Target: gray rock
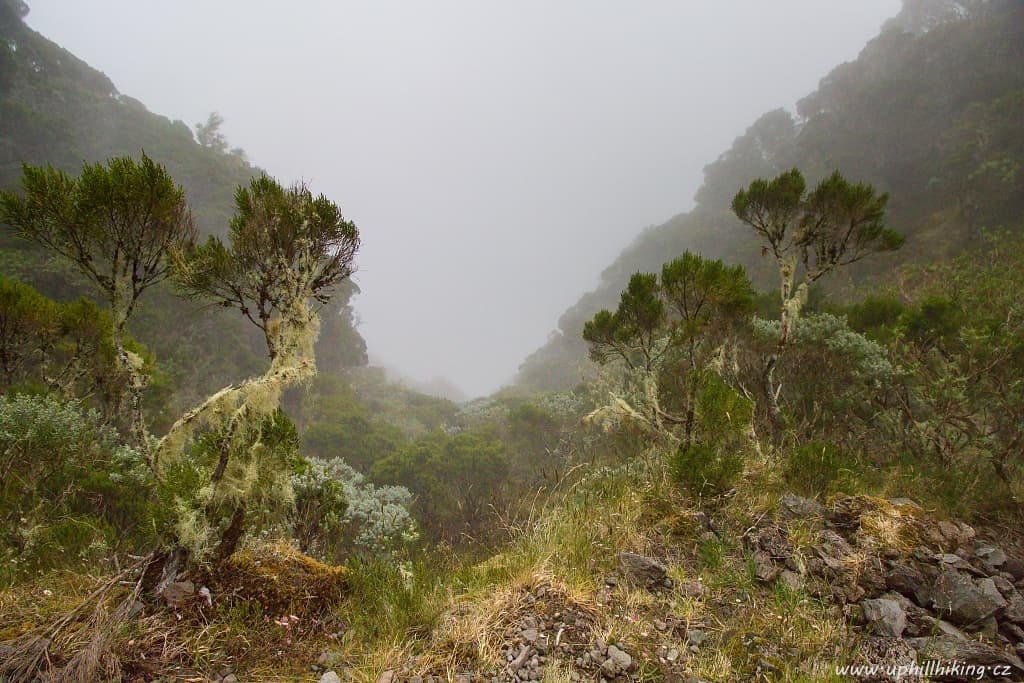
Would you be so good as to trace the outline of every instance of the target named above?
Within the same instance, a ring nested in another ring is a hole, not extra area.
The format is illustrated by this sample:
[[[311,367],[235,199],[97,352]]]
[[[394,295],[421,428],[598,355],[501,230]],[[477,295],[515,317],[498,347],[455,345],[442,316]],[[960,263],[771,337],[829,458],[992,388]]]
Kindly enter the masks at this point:
[[[1005,619],[1019,625],[1024,625],[1024,597],[1015,592],[1009,598],[1003,615]]]
[[[944,620],[935,620],[935,633],[932,635],[944,635],[953,637],[960,640],[967,640],[968,638],[963,632],[952,624]]]
[[[1007,578],[1004,575],[998,574],[990,577],[1002,596],[1008,600],[1014,595],[1017,594],[1017,590],[1013,585],[1012,581]]]
[[[668,623],[662,620],[656,619],[652,622],[656,630],[661,631],[665,631],[668,627]]]
[[[685,597],[692,598],[699,598],[703,596],[706,590],[705,586],[699,581],[688,581],[680,584],[680,591]]]
[[[378,679],[377,683],[396,683],[396,676],[395,672],[391,670],[387,670],[382,673]]]
[[[1019,674],[1024,672],[1024,665],[1019,658],[984,642],[968,639],[964,640],[948,635],[942,635],[929,638],[910,638],[905,641],[922,656],[929,659],[937,659],[949,661],[955,660],[972,664],[978,664],[990,666],[999,665],[1007,665],[1015,669]]]
[[[998,605],[998,609],[1006,608],[1007,604],[1006,600],[998,589],[992,578],[983,578],[978,581],[977,584],[984,594],[989,597],[992,601]]]
[[[791,590],[798,591],[803,589],[803,578],[796,572],[789,569],[785,569],[780,573],[779,578],[781,583]]]
[[[530,647],[523,646],[520,651],[517,657],[511,662],[510,667],[513,671],[517,670],[523,667],[528,660],[531,653]]]
[[[824,508],[821,504],[814,500],[805,498],[792,494],[786,494],[779,499],[779,508],[785,518],[792,518],[823,517],[825,512]]]
[[[846,560],[855,553],[853,549],[843,537],[831,529],[825,529],[819,533],[819,542],[813,549],[826,568],[836,573],[844,573],[846,569]]]
[[[608,650],[608,658],[602,666],[602,670],[609,672],[615,671],[611,675],[616,675],[621,672],[625,672],[630,670],[632,666],[632,657],[627,653],[614,645],[609,645]]]
[[[780,569],[776,567],[769,553],[763,550],[758,550],[754,552],[752,559],[754,564],[754,570],[755,576],[760,582],[768,583],[774,580],[780,574]]]
[[[521,633],[522,637],[527,641],[531,643],[536,643],[539,637],[539,632],[537,628],[526,628]]]
[[[1019,581],[1024,580],[1024,560],[1018,557],[1013,556],[1009,556],[1006,561],[1001,567],[1001,570],[1012,576],[1014,581]]]
[[[975,554],[987,567],[996,568],[1003,566],[1007,561],[1007,556],[1001,549],[995,546],[986,545],[976,548]]]
[[[670,662],[674,662],[679,659],[680,653],[678,649],[674,648],[670,649],[666,655],[666,660]]]
[[[327,671],[320,676],[319,683],[341,683],[341,679],[337,673],[333,671]]]
[[[938,578],[932,592],[933,605],[936,610],[955,624],[962,626],[980,625],[1006,603],[1000,597],[999,601],[976,584],[969,578],[953,570],[944,569]]]
[[[238,679],[236,675],[232,673],[226,676],[222,679],[222,683],[238,683]]]
[[[618,561],[620,571],[635,584],[643,586],[650,586],[660,583],[666,578],[667,568],[656,559],[633,553],[624,552],[619,554]]]
[[[889,599],[865,599],[861,604],[865,618],[869,625],[871,630],[875,635],[889,637],[900,637],[906,628],[907,622],[906,613],[897,601]]]
[[[899,563],[892,566],[885,575],[885,582],[888,589],[899,593],[909,598],[916,604],[922,607],[930,607],[932,602],[928,582],[923,574],[912,565]]]
[[[703,631],[698,629],[692,629],[687,632],[687,642],[689,646],[698,647],[704,643],[707,638],[707,634]]]

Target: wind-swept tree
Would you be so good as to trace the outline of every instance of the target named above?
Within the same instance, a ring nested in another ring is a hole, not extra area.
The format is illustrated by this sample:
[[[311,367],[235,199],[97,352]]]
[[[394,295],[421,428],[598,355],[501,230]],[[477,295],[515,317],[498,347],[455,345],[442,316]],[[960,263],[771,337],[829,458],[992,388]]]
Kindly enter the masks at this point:
[[[904,241],[903,237],[885,225],[885,216],[888,194],[878,194],[869,184],[848,182],[839,172],[835,172],[807,193],[805,178],[798,169],[793,169],[770,180],[758,179],[736,194],[731,208],[739,219],[752,227],[764,241],[763,253],[774,256],[779,269],[781,302],[779,335],[774,351],[766,360],[762,374],[763,390],[776,439],[781,436],[783,421],[773,374],[807,298],[810,285],[839,268],[856,262],[871,254],[898,249]]]
[[[174,252],[175,280],[188,297],[210,300],[223,306],[236,309],[263,332],[271,365],[263,375],[221,390],[178,420],[160,442],[156,453],[158,473],[180,458],[197,430],[216,433],[216,453],[200,503],[204,508],[208,526],[199,536],[206,536],[218,525],[220,513],[228,509],[231,519],[222,531],[217,555],[227,557],[233,552],[244,531],[247,503],[266,492],[257,488],[287,482],[286,463],[269,455],[260,437],[279,405],[282,391],[316,374],[314,347],[319,328],[317,305],[328,302],[338,284],[350,277],[359,241],[357,226],[344,218],[338,206],[323,196],[315,196],[302,184],[286,189],[273,179],[263,175],[236,192],[236,214],[231,223],[227,245],[215,236],[195,249]]]
[[[119,364],[127,379],[126,397],[129,404],[131,437],[137,447],[145,449],[146,439],[140,399],[145,382],[141,359],[125,348],[126,325],[143,293],[168,277],[168,252],[193,243],[197,232],[181,186],[176,185],[166,170],[143,153],[140,162],[127,157],[110,159],[106,164],[86,164],[77,179],[51,166],[41,167],[23,166],[23,195],[0,191],[0,220],[14,227],[18,234],[73,262],[98,289],[108,302],[113,320],[113,339]]]

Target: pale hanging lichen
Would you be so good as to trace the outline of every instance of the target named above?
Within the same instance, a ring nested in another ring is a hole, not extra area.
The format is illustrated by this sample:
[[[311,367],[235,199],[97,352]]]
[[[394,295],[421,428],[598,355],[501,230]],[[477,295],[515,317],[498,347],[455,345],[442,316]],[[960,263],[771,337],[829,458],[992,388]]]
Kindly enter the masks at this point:
[[[244,531],[247,506],[287,503],[292,495],[289,480],[289,458],[298,443],[268,443],[266,439],[280,430],[275,420],[283,391],[316,376],[315,345],[319,332],[319,317],[312,304],[328,302],[333,287],[351,275],[353,259],[359,243],[357,227],[343,218],[337,206],[322,196],[315,197],[302,185],[286,189],[265,175],[238,190],[228,245],[213,237],[197,249],[173,253],[176,282],[189,297],[210,299],[239,311],[263,332],[270,363],[265,374],[220,390],[180,417],[154,447],[153,464],[159,476],[183,464],[194,469],[203,484],[193,489],[192,509],[204,509],[207,527],[221,526],[227,510],[231,519],[220,533],[219,555],[231,555]],[[203,535],[184,528],[176,530],[179,544],[188,538],[197,544],[185,546],[200,555],[206,551],[213,532]],[[179,524],[194,524],[194,516],[181,516]],[[198,444],[203,435],[214,437]]]

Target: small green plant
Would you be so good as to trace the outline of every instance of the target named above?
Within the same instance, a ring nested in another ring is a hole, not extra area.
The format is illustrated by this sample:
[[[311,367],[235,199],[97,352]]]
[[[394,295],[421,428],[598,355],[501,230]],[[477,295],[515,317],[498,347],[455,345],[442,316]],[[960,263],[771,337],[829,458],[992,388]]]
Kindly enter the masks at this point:
[[[811,442],[799,446],[786,461],[783,476],[787,485],[797,493],[813,497],[824,496],[833,491],[840,479],[847,459],[840,449],[829,443]]]
[[[697,379],[696,412],[700,429],[698,442],[690,444],[683,443],[670,457],[669,468],[674,480],[697,495],[717,495],[725,492],[732,487],[744,468],[744,452],[747,442],[746,431],[750,424],[752,404],[729,387],[715,373],[703,372]]]

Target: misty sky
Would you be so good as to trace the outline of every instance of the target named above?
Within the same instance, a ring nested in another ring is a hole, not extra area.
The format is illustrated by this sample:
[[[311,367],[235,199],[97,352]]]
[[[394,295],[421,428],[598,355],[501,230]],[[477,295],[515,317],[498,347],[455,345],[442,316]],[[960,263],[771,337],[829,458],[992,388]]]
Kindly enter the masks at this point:
[[[244,147],[252,161],[285,182],[302,178],[335,201],[359,227],[364,239],[356,279],[363,292],[355,303],[371,356],[417,378],[446,377],[471,395],[488,393],[510,379],[525,356],[543,343],[563,311],[597,283],[598,274],[641,229],[689,208],[704,165],[716,158],[761,112],[793,104],[836,64],[852,59],[899,5],[898,0],[696,0],[617,2],[602,0],[319,1],[205,0],[30,0],[29,24],[111,77],[120,91],[144,102],[150,110],[192,124],[218,110],[231,146]]]

